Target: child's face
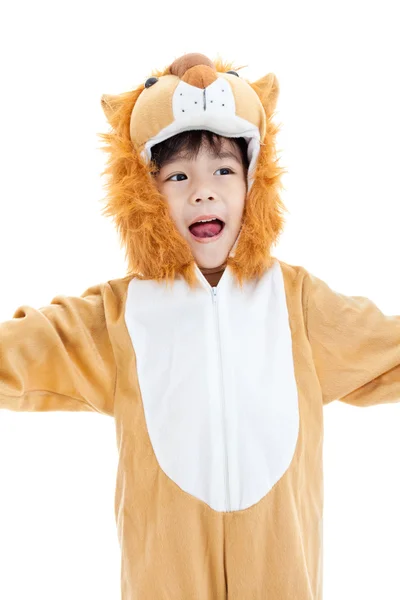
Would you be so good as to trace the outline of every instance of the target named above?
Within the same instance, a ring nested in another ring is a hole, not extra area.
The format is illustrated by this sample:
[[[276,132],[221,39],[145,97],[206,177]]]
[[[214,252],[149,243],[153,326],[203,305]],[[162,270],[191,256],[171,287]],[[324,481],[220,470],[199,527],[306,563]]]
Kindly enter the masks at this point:
[[[239,148],[224,137],[222,141],[221,152],[233,152],[233,156],[217,158],[211,155],[208,147],[203,144],[196,158],[190,160],[175,156],[170,162],[163,164],[160,170],[155,177],[155,182],[158,189],[166,198],[171,216],[181,234],[190,245],[195,261],[200,267],[209,268],[216,267],[224,263],[240,231],[247,190],[247,174],[243,165]],[[217,237],[196,238],[189,229],[189,225],[202,215],[216,215],[225,222],[222,232]]]

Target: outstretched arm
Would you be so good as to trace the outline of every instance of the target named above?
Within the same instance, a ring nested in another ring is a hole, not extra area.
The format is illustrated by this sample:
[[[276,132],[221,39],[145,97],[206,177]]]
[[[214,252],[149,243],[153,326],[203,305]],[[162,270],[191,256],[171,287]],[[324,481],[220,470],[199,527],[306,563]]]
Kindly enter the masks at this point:
[[[318,277],[306,272],[304,286],[307,331],[325,404],[337,399],[356,406],[367,406],[400,401],[400,316],[386,316],[370,299],[360,296],[347,296],[334,291]]]
[[[112,415],[113,409],[116,368],[113,351],[109,336],[104,305],[105,297],[112,292],[109,283],[91,286],[79,297],[56,296],[48,306],[38,309],[23,305],[16,310],[12,319],[0,324],[0,408],[18,411],[94,411]]]

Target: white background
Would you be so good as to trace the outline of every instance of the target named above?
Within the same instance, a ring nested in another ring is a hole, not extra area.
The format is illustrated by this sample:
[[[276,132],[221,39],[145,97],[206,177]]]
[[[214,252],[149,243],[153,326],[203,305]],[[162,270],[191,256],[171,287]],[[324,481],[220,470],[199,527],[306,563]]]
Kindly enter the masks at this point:
[[[277,118],[283,125],[278,141],[281,164],[287,168],[282,196],[289,211],[285,231],[273,254],[285,262],[303,266],[343,294],[369,296],[387,315],[400,315],[399,239],[400,197],[399,168],[400,152],[399,27],[398,2],[301,2],[191,3],[102,2],[4,2],[0,23],[1,76],[0,81],[0,322],[9,319],[20,305],[45,306],[56,294],[79,295],[91,285],[125,275],[125,259],[112,223],[100,215],[103,181],[100,174],[107,159],[96,134],[108,129],[100,104],[101,94],[126,92],[145,80],[153,68],[163,68],[184,52],[201,52],[213,59],[217,54],[247,67],[239,73],[251,81],[273,71],[281,84]],[[3,409],[0,414],[0,597],[5,600],[117,600],[119,596],[120,556],[114,519],[114,487],[118,460],[113,419],[93,413],[14,413]],[[400,404],[358,408],[335,402],[325,408],[324,600],[394,600],[400,597],[399,565],[400,561]]]

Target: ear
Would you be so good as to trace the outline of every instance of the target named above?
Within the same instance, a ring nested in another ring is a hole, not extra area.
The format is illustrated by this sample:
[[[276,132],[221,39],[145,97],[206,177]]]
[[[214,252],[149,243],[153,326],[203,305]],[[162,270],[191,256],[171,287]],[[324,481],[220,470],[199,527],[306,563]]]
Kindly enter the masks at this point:
[[[269,115],[273,113],[276,107],[277,101],[279,94],[279,83],[276,76],[272,73],[269,73],[250,85],[256,92],[258,94],[267,114]]]
[[[101,105],[105,115],[111,125],[112,117],[118,109],[121,103],[121,99],[120,96],[116,95],[103,94],[101,98]]]

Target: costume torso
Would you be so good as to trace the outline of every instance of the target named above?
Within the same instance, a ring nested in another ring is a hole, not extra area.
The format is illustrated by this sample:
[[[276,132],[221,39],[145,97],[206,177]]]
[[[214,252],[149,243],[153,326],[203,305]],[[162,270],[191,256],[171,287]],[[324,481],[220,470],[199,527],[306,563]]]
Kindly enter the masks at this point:
[[[266,598],[320,600],[321,588],[322,485],[322,407],[321,394],[304,325],[301,280],[296,269],[276,262],[259,282],[246,285],[243,291],[235,287],[228,267],[214,289],[197,268],[201,289],[189,292],[185,281],[178,279],[171,290],[156,282],[133,279],[118,283],[116,291],[127,328],[119,318],[116,332],[118,370],[115,405],[120,462],[116,495],[116,514],[123,557],[123,600],[173,599],[178,600],[237,600]]]

